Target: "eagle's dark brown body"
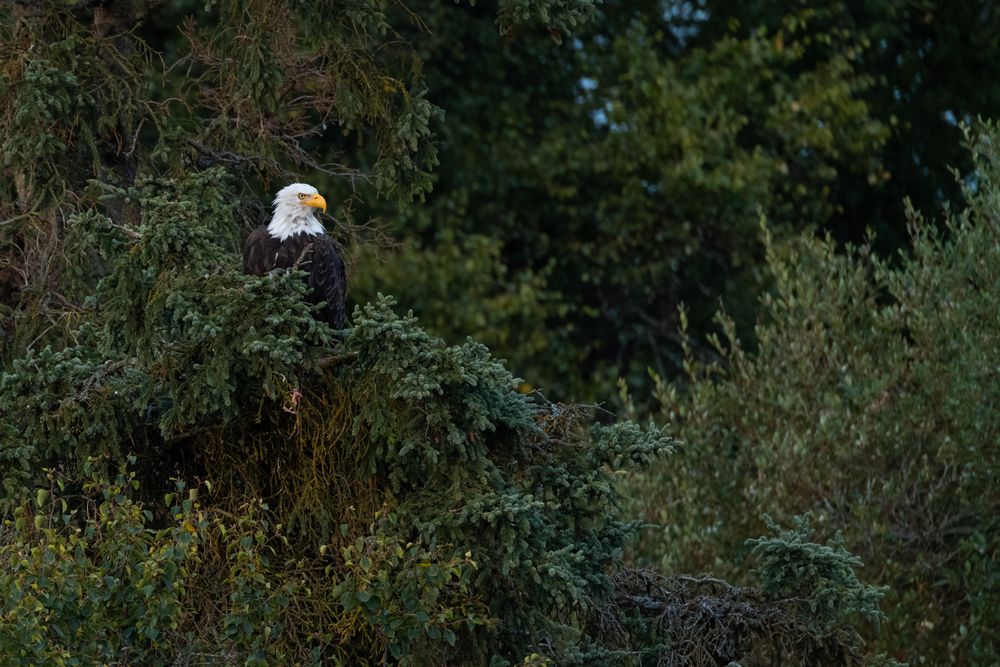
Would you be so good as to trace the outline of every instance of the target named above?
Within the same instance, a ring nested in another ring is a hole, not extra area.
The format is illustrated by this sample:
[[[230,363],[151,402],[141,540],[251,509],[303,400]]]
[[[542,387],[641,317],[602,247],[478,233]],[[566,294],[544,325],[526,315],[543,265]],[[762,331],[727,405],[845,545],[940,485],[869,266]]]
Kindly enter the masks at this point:
[[[317,317],[335,329],[343,329],[346,325],[346,275],[345,266],[335,242],[325,234],[313,235],[303,232],[291,236],[282,241],[272,236],[264,225],[252,232],[245,243],[244,267],[247,274],[264,275],[275,269],[289,269],[294,266],[307,273],[306,281],[311,290],[309,300],[315,304],[324,304]]]

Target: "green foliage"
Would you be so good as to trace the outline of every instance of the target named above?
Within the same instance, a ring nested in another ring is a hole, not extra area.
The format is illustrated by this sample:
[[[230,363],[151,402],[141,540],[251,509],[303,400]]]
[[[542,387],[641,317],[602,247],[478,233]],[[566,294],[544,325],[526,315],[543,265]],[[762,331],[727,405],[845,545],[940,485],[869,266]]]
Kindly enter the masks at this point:
[[[771,535],[751,540],[761,588],[737,588],[713,577],[663,576],[647,570],[622,570],[615,575],[615,594],[593,618],[586,631],[590,642],[573,649],[571,664],[660,665],[666,660],[694,667],[707,667],[720,664],[772,665],[899,665],[895,661],[872,655],[859,634],[858,621],[876,628],[883,617],[878,604],[885,590],[863,584],[854,572],[862,562],[846,550],[838,536],[829,545],[813,542],[807,518],[794,517],[795,528],[786,531],[769,521]]]
[[[161,188],[160,216],[216,216],[228,205],[227,225],[210,230],[235,241],[246,225],[258,223],[259,193],[302,172],[312,172],[318,185],[367,182],[392,201],[405,203],[427,191],[437,151],[431,125],[442,113],[430,101],[411,47],[394,37],[381,4],[361,1],[336,6],[281,0],[257,0],[247,3],[147,3],[122,0],[99,5],[45,0],[4,6],[0,11],[0,192],[0,251],[4,264],[0,276],[0,352],[6,362],[49,343],[60,345],[78,316],[81,274],[101,275],[105,267],[81,260],[75,238],[65,236],[67,223],[101,202],[101,212],[123,236],[146,224],[158,234],[157,215],[138,210],[135,190],[155,177],[172,177],[196,188],[190,174],[223,166],[234,178],[224,200],[187,201],[185,210],[172,210],[168,187]],[[141,259],[159,252],[213,250],[207,239],[183,238],[192,225],[177,225],[162,231],[171,238],[147,236]],[[232,323],[217,322],[188,324],[211,327]]]
[[[410,5],[430,31],[414,29],[405,11],[388,15],[415,44],[432,99],[446,109],[433,190],[425,206],[398,213],[393,206],[376,207],[410,246],[379,267],[368,259],[357,267],[368,297],[380,289],[398,295],[434,333],[458,343],[468,334],[489,343],[496,355],[512,360],[529,383],[554,398],[605,401],[616,378],[626,376],[643,404],[649,398],[648,366],[668,380],[680,373],[677,306],[687,304],[695,354],[703,358],[713,353],[702,343],[721,299],[743,334],[751,333],[757,295],[767,286],[756,230],[757,210],[766,211],[776,239],[805,228],[821,228],[840,240],[863,241],[867,229],[877,229],[877,250],[890,254],[906,242],[905,222],[898,214],[899,201],[908,196],[926,214],[945,201],[961,206],[961,196],[948,167],[972,168],[959,146],[958,121],[1000,114],[997,34],[1000,15],[975,3],[943,3],[920,0],[837,1],[828,3],[610,0],[596,5],[596,19],[580,26],[564,44],[528,26],[496,35],[496,2],[457,8],[433,3]],[[482,261],[475,290],[488,296],[509,294],[526,280],[538,280],[536,293],[555,296],[529,326],[454,292],[470,278],[466,263],[448,260],[456,254],[478,260],[467,239],[489,236],[504,270]]]
[[[383,269],[369,261],[359,266],[362,283],[401,295],[433,331],[456,343],[469,334],[492,341],[495,353],[516,361],[530,384],[557,398],[604,399],[618,375],[642,384],[648,365],[670,375],[677,367],[676,314],[680,302],[692,304],[692,325],[700,332],[708,328],[719,297],[734,305],[742,322],[750,322],[753,301],[761,285],[756,227],[758,209],[769,211],[778,234],[829,220],[838,210],[837,185],[845,174],[881,182],[880,152],[889,133],[889,122],[874,118],[866,99],[877,80],[856,70],[867,42],[849,30],[834,30],[822,44],[813,38],[810,12],[792,13],[787,26],[730,35],[692,49],[673,49],[672,28],[658,3],[606,3],[599,8],[600,20],[579,30],[572,43],[559,47],[546,35],[522,35],[510,46],[495,36],[489,11],[452,12],[433,7],[421,12],[435,37],[417,40],[431,90],[447,90],[448,123],[444,124],[436,186],[425,206],[391,214],[408,250],[391,256]],[[498,326],[516,327],[521,320],[504,318],[511,306],[492,308],[453,293],[469,282],[467,262],[476,262],[474,289],[485,295],[507,295],[532,280],[534,295],[550,295],[529,313],[534,319],[523,335],[497,334]],[[491,237],[501,268],[478,256],[473,238]],[[454,49],[454,44],[475,44],[475,55]],[[447,261],[460,252],[465,262]]]
[[[323,544],[315,555],[283,561],[287,537],[258,500],[233,513],[212,509],[212,486],[188,489],[182,482],[152,511],[135,497],[140,490],[134,474],[122,469],[112,481],[105,478],[87,461],[88,480],[77,495],[68,490],[73,479],[50,472],[48,485],[12,513],[0,532],[1,593],[0,649],[12,665],[101,663],[127,659],[153,665],[186,662],[265,664],[362,664],[390,659],[399,664],[425,664],[440,659],[443,650],[459,650],[463,664],[478,662],[462,644],[467,629],[495,626],[486,606],[475,597],[477,564],[470,551],[461,556],[445,544],[433,550],[399,540],[395,515],[378,513],[366,534],[341,548],[338,560],[331,545]],[[762,560],[766,599],[751,589],[737,590],[716,580],[667,579],[648,572],[623,571],[614,576],[615,594],[592,618],[580,642],[525,655],[522,664],[653,664],[665,658],[702,666],[705,655],[726,656],[743,664],[771,664],[780,657],[783,664],[860,664],[856,635],[844,621],[819,625],[802,598],[819,597],[833,579],[850,590],[865,589],[850,575],[856,560],[844,551],[806,542],[801,531],[760,540],[766,554]],[[839,574],[807,583],[797,575],[796,585],[770,590],[766,582],[814,567]]]
[[[627,424],[585,426],[585,411],[537,402],[516,390],[517,380],[478,342],[450,346],[423,331],[412,316],[397,316],[388,297],[356,309],[352,329],[334,346],[330,331],[312,319],[298,272],[266,277],[242,276],[226,231],[230,217],[224,204],[232,182],[215,169],[178,180],[145,180],[129,190],[110,193],[135,205],[141,223],[126,229],[91,211],[70,220],[78,252],[104,267],[68,346],[22,356],[0,380],[6,410],[0,417],[0,451],[10,463],[2,501],[11,508],[42,480],[42,468],[59,466],[72,480],[93,453],[113,467],[130,450],[137,451],[136,474],[148,498],[164,491],[166,475],[203,479],[213,491],[211,505],[202,509],[193,494],[168,516],[202,511],[192,528],[203,546],[189,580],[184,616],[169,618],[180,634],[157,645],[165,662],[218,645],[256,665],[268,661],[338,659],[349,665],[390,656],[413,665],[431,660],[516,661],[546,645],[556,652],[578,640],[562,628],[580,624],[612,590],[611,576],[636,525],[621,518],[616,479],[669,451],[670,439],[662,430]],[[160,539],[145,514],[130,531],[149,540]],[[128,618],[113,624],[127,636]],[[211,603],[225,598],[224,612]]]
[[[50,474],[51,485],[60,491],[52,495],[47,488],[39,489],[33,502],[21,503],[0,527],[0,592],[0,651],[9,665],[54,665],[101,664],[124,660],[146,664],[165,664],[184,608],[188,573],[197,550],[196,539],[188,528],[195,519],[189,508],[177,512],[167,527],[152,530],[144,527],[152,515],[131,498],[135,475],[122,473],[109,483],[92,471],[78,498],[63,492],[66,479]]]
[[[959,206],[964,198],[951,170],[956,167],[965,174],[974,166],[961,146],[960,122],[971,122],[976,116],[995,117],[1000,115],[1000,94],[994,86],[985,84],[1000,75],[1000,61],[997,57],[998,44],[992,38],[1000,28],[1000,15],[975,3],[949,3],[920,0],[840,0],[824,3],[796,3],[785,0],[764,0],[752,3],[729,0],[708,0],[700,5],[701,12],[684,12],[685,0],[672,0],[667,4],[688,38],[686,48],[702,48],[735,33],[741,36],[762,29],[787,37],[790,27],[803,40],[821,50],[836,47],[836,35],[848,34],[865,47],[856,51],[852,67],[858,75],[874,82],[864,95],[872,119],[891,129],[880,153],[881,169],[872,171],[841,169],[837,183],[830,185],[838,209],[828,227],[836,237],[862,241],[868,228],[878,231],[877,245],[888,251],[907,245],[906,227],[898,215],[899,202],[908,197],[918,210],[928,215],[944,202]]]
[[[82,460],[87,457],[112,453],[120,459],[127,450],[131,417],[144,408],[139,398],[150,379],[143,370],[121,363],[104,363],[97,351],[91,348],[70,347],[57,353],[49,348],[17,360],[0,376],[0,394],[5,410],[0,422],[0,454],[3,494],[0,505],[6,509],[39,480],[42,468],[72,452]]]
[[[122,195],[141,203],[142,217],[138,227],[124,232],[106,220],[83,232],[97,235],[103,248],[113,248],[115,253],[105,259],[110,273],[97,284],[95,294],[104,328],[101,337],[101,350],[105,355],[128,355],[163,381],[165,405],[161,428],[166,432],[183,423],[195,422],[200,414],[234,414],[233,400],[241,381],[251,377],[272,395],[295,379],[295,366],[304,360],[304,349],[323,345],[330,340],[330,332],[315,321],[304,301],[305,287],[295,274],[263,278],[244,276],[225,228],[229,215],[225,201],[226,185],[221,169],[196,173],[180,182],[150,182]],[[206,226],[205,219],[221,223]]]
[[[536,20],[546,26],[556,40],[561,39],[561,30],[572,32],[592,20],[597,12],[596,6],[598,3],[593,0],[500,0],[498,4],[497,19],[501,34],[509,37],[514,34],[516,27],[524,25]]]
[[[305,286],[295,273],[262,278],[243,275],[226,235],[212,231],[226,226],[229,214],[224,205],[225,179],[220,171],[210,169],[178,182],[150,181],[123,195],[137,202],[142,212],[140,226],[127,230],[92,212],[69,219],[79,247],[98,249],[107,274],[92,287],[88,317],[73,337],[77,343],[57,351],[28,352],[0,378],[0,397],[19,426],[0,432],[0,457],[11,464],[3,472],[3,483],[9,494],[25,474],[74,453],[77,458],[112,453],[120,458],[124,450],[143,440],[146,426],[155,423],[163,437],[206,419],[232,419],[237,413],[241,387],[256,386],[272,397],[287,390],[297,380],[299,364],[317,356],[332,334],[312,317],[304,297]],[[141,415],[141,433],[132,431]]]
[[[892,265],[880,260],[865,246],[837,251],[829,239],[804,238],[786,245],[767,239],[768,264],[775,280],[774,292],[763,299],[754,349],[741,344],[728,317],[720,320],[726,338],[714,341],[724,364],[706,366],[688,358],[689,388],[659,385],[664,418],[676,423],[685,444],[672,467],[659,469],[636,487],[646,517],[662,527],[642,545],[642,559],[667,568],[704,569],[735,576],[745,540],[761,532],[760,513],[767,511],[781,520],[811,510],[821,535],[842,531],[845,546],[865,560],[869,581],[890,586],[886,607],[888,631],[881,635],[882,646],[898,658],[937,664],[991,664],[1000,650],[986,628],[996,623],[998,531],[995,457],[990,453],[999,427],[993,407],[999,386],[989,369],[999,336],[995,309],[1000,281],[996,131],[992,126],[972,141],[977,168],[966,188],[968,210],[948,216],[940,231],[911,211],[912,249]]]
[[[515,382],[503,365],[495,361],[485,347],[472,341],[452,348],[418,328],[412,315],[400,318],[391,311],[393,300],[385,298],[356,312],[349,345],[365,362],[351,366],[343,380],[361,396],[371,399],[360,402],[353,429],[371,439],[370,459],[376,472],[386,477],[396,493],[406,484],[425,485],[443,471],[452,474],[451,465],[465,461],[463,471],[471,480],[486,474],[487,434],[500,429],[500,438],[521,437],[531,424],[531,406],[526,398],[513,392]]]
[[[569,352],[559,346],[565,332],[554,332],[538,326],[539,322],[557,320],[568,312],[559,294],[548,290],[549,270],[537,274],[530,271],[511,273],[503,261],[501,242],[482,235],[470,235],[458,240],[443,239],[432,246],[397,248],[386,255],[370,250],[364,251],[355,258],[360,271],[352,285],[352,294],[358,302],[374,301],[379,291],[390,291],[399,302],[413,308],[426,328],[450,341],[462,341],[474,331],[477,340],[493,350],[501,350],[512,368],[533,369],[532,381],[539,381],[539,365],[545,365],[547,375],[571,372],[569,367],[560,365]]]
[[[6,16],[0,22],[0,60],[4,65],[0,80],[0,125],[5,131],[0,146],[0,167],[14,176],[17,200],[26,211],[37,212],[59,203],[69,188],[79,187],[85,178],[101,175],[101,153],[107,142],[117,141],[122,127],[133,127],[142,113],[141,72],[146,60],[142,45],[125,35],[129,49],[137,50],[134,62],[102,58],[107,42],[86,34],[72,18],[58,9],[23,14],[15,7],[14,17]],[[10,213],[7,201],[0,200],[0,209]]]
[[[410,7],[358,0],[333,5],[289,0],[69,3],[41,0],[0,8],[0,281],[3,373],[0,377],[0,565],[0,652],[26,664],[83,664],[124,661],[146,664],[554,664],[680,658],[669,619],[642,611],[622,569],[623,551],[639,526],[621,512],[619,481],[672,451],[672,439],[656,425],[593,423],[593,411],[526,394],[532,383],[566,394],[597,395],[601,382],[648,360],[663,366],[662,340],[677,300],[693,293],[742,294],[757,279],[748,228],[765,205],[787,231],[836,208],[822,189],[876,167],[885,129],[863,102],[875,81],[854,68],[865,41],[836,30],[824,49],[797,33],[760,30],[677,55],[660,48],[662,9],[609,6],[608,21],[559,46],[564,31],[578,29],[602,9],[589,0],[504,0],[490,7]],[[411,246],[388,281],[363,276],[366,293],[349,331],[336,334],[312,318],[299,272],[252,278],[239,269],[239,239],[261,215],[261,193],[289,180],[308,180],[347,201],[337,216],[349,222],[356,197],[402,205],[428,194],[439,155],[447,161],[429,205],[397,216]],[[788,629],[789,649],[773,652],[771,634],[746,634],[751,655],[862,657],[850,625],[859,585],[842,569],[801,592],[844,614],[814,627],[798,605],[768,600],[811,638]],[[398,292],[454,341],[488,327],[507,329],[484,338],[527,365],[530,383],[521,383],[479,342],[451,345],[395,311],[374,285]],[[649,645],[626,646],[590,629],[610,618]],[[441,127],[443,89],[466,121]],[[808,546],[785,564],[824,553]]]
[[[0,532],[0,563],[5,564],[0,586],[5,602],[0,608],[0,653],[10,665],[68,665],[131,662],[153,665],[184,663],[266,665],[296,660],[301,664],[320,664],[322,641],[298,632],[304,609],[293,609],[293,603],[307,601],[318,583],[309,572],[296,571],[294,563],[276,562],[276,545],[285,537],[267,518],[267,506],[248,504],[233,514],[202,507],[197,492],[181,483],[159,503],[143,503],[135,497],[141,489],[135,475],[122,469],[113,479],[106,479],[90,459],[81,493],[70,492],[77,479],[50,473],[51,488],[39,489],[34,502],[17,507]]]
[[[404,544],[396,537],[385,534],[372,525],[369,535],[342,549],[344,568],[349,572],[334,594],[343,589],[337,598],[347,615],[356,613],[385,640],[388,654],[402,665],[423,664],[431,655],[421,643],[442,641],[453,648],[457,640],[456,632],[492,623],[487,608],[472,596],[473,578],[477,565],[468,552],[463,556],[444,558],[414,543]]]
[[[809,525],[809,516],[793,518],[793,529],[783,529],[765,516],[772,535],[747,541],[760,563],[758,575],[764,595],[773,599],[792,599],[806,607],[812,622],[822,624],[828,629],[842,625],[854,615],[877,624],[884,618],[879,608],[879,602],[885,594],[885,589],[867,585],[859,580],[855,571],[863,565],[861,559],[849,553],[845,547],[842,535],[838,533],[829,545],[820,545],[810,541],[815,532]]]

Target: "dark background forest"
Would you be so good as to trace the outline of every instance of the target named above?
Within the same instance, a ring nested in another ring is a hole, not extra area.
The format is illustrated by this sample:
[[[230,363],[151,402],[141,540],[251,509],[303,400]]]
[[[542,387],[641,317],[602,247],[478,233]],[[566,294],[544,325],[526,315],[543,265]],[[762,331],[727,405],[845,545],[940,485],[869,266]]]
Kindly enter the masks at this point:
[[[1000,490],[998,479],[1000,309],[1000,7],[986,0],[797,1],[495,0],[489,2],[8,0],[0,12],[0,664],[795,665],[995,665],[1000,659]],[[331,205],[324,222],[348,259],[350,327],[335,333],[313,318],[297,275],[244,276],[239,261],[244,237],[268,219],[275,190],[297,180],[315,185]]]

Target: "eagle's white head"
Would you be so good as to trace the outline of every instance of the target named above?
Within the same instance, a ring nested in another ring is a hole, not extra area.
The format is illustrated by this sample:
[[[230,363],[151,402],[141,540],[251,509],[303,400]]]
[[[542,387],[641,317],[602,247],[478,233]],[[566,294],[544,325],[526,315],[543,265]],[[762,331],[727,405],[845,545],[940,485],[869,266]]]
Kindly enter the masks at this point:
[[[327,206],[325,200],[313,186],[301,183],[294,183],[279,190],[273,202],[274,213],[267,229],[271,236],[282,241],[299,233],[314,235],[325,233],[324,225],[315,217],[316,209],[322,209],[325,214]]]

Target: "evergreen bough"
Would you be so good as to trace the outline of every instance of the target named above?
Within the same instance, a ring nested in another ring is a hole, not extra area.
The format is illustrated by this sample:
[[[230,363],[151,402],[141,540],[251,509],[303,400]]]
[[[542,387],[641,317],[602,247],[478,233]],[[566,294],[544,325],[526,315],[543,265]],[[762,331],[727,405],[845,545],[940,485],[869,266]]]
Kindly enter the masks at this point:
[[[298,556],[326,573],[310,596],[299,589],[290,605],[307,607],[317,623],[286,629],[263,651],[305,660],[311,653],[295,653],[293,635],[318,654],[373,655],[379,646],[401,661],[425,654],[494,656],[518,660],[558,626],[588,612],[611,591],[610,575],[634,526],[616,516],[616,472],[647,463],[670,448],[667,435],[628,424],[586,427],[575,409],[537,403],[515,390],[517,380],[481,345],[471,342],[452,348],[423,332],[412,316],[397,316],[388,297],[355,310],[353,326],[341,343],[311,316],[298,273],[261,277],[244,276],[225,226],[226,175],[211,169],[180,181],[144,180],[134,189],[112,194],[136,202],[141,224],[126,230],[94,211],[74,216],[68,223],[76,240],[106,272],[96,283],[69,346],[26,354],[3,377],[0,392],[4,406],[0,452],[5,461],[3,504],[10,511],[26,512],[20,500],[45,485],[47,469],[73,479],[100,463],[113,473],[131,452],[147,505],[156,493],[172,493],[170,478],[201,479],[214,490],[193,532],[204,555],[201,567],[240,567],[241,552],[226,551],[221,533],[248,520],[270,545],[280,523],[282,539],[268,562]],[[159,511],[138,522],[139,535],[160,539],[142,528],[176,523],[176,513]],[[346,623],[340,639],[364,636],[356,645],[323,638],[322,627]],[[268,508],[243,519],[248,503],[263,501]],[[230,595],[248,595],[254,580],[240,581]],[[223,511],[236,518],[235,526],[219,517]]]

